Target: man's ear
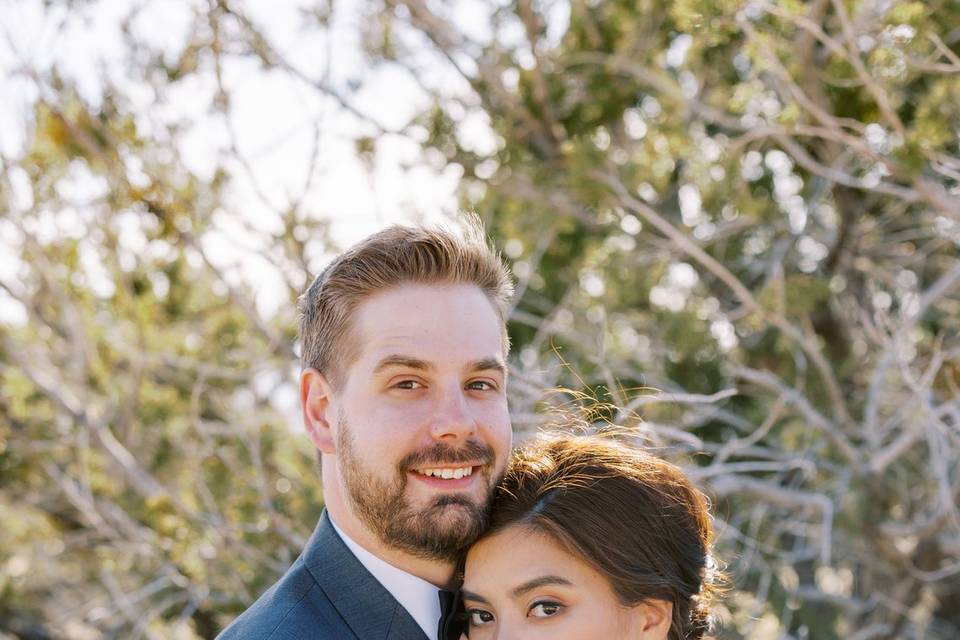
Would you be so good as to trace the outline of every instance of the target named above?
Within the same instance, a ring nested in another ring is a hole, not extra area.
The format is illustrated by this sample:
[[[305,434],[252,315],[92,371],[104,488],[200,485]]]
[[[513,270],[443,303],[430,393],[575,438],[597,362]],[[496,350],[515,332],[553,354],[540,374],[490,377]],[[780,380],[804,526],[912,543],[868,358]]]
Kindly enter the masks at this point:
[[[319,370],[312,368],[305,368],[300,374],[300,401],[304,426],[311,440],[319,451],[326,453],[334,453],[334,435],[332,430],[331,417],[332,388],[327,378]]]
[[[671,627],[673,606],[671,601],[652,599],[639,603],[636,607],[641,616],[640,626],[642,631],[640,638],[653,640],[667,638]]]

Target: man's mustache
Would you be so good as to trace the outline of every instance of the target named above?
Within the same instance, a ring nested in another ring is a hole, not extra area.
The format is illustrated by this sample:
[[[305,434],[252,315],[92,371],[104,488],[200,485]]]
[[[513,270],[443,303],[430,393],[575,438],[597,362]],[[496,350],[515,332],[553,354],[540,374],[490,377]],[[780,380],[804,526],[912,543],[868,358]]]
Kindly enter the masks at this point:
[[[442,443],[437,443],[429,447],[407,454],[399,463],[400,468],[406,470],[416,468],[423,468],[432,465],[454,464],[467,462],[485,464],[491,463],[495,457],[491,446],[475,441],[470,440],[461,446],[457,447]]]

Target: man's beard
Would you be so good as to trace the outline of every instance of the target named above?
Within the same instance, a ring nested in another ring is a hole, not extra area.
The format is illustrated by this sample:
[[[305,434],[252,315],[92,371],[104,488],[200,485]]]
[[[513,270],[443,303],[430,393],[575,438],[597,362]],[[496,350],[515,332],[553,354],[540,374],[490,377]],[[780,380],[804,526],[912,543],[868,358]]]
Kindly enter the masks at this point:
[[[458,448],[440,444],[408,454],[396,465],[396,480],[382,479],[363,466],[356,453],[355,442],[345,419],[341,414],[337,439],[338,461],[348,497],[355,514],[367,528],[385,544],[422,558],[445,561],[456,561],[464,549],[474,542],[487,527],[492,488],[500,478],[492,478],[493,450],[488,446],[472,440]],[[477,504],[465,494],[447,494],[434,497],[423,509],[417,510],[409,504],[406,494],[409,470],[443,464],[455,464],[461,462],[480,462],[486,491]]]

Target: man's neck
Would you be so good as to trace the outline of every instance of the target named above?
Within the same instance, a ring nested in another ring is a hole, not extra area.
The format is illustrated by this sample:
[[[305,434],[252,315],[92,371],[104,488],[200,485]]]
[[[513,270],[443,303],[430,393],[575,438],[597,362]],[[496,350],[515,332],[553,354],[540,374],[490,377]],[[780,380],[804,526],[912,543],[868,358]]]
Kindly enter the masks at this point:
[[[442,589],[453,588],[455,567],[453,563],[421,558],[397,549],[385,544],[365,527],[339,499],[327,500],[325,506],[331,519],[350,539],[370,553],[393,566],[405,572],[418,577]]]

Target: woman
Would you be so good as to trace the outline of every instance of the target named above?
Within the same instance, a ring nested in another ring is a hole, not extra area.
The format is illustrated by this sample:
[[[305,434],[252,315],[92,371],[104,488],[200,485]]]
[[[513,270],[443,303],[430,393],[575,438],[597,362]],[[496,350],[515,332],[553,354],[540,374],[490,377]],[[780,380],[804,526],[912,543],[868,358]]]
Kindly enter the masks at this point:
[[[718,590],[719,572],[714,569],[711,554],[713,533],[706,500],[676,466],[611,439],[597,436],[554,436],[541,438],[518,451],[495,496],[491,524],[486,534],[470,549],[466,557],[462,595],[467,614],[470,640],[505,638],[680,640],[702,638],[709,628],[709,602]]]

